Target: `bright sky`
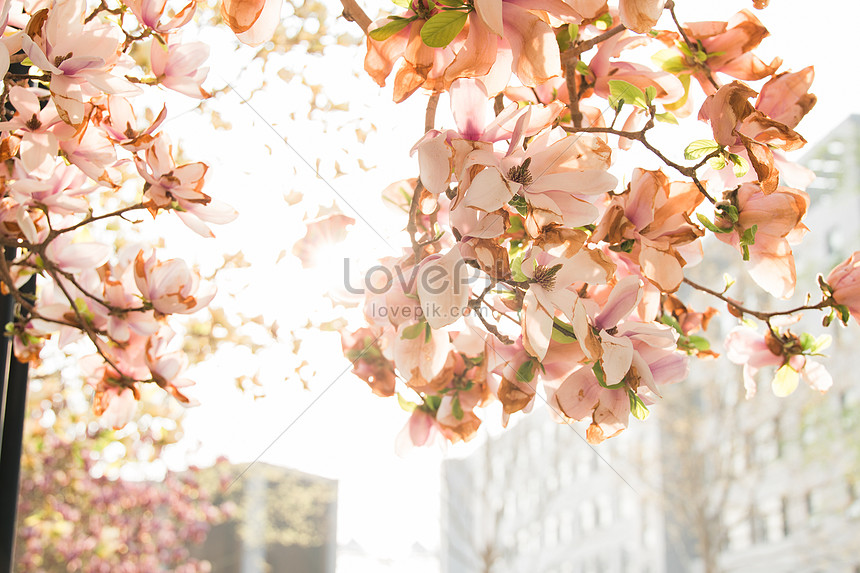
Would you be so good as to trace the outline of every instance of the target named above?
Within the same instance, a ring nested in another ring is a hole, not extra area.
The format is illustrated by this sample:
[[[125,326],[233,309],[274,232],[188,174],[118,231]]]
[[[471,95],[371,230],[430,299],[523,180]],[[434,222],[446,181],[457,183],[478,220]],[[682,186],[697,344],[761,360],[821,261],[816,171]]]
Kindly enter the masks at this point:
[[[344,48],[306,70],[310,80],[325,84],[324,90],[333,100],[350,104],[350,111],[342,114],[339,128],[322,131],[319,123],[305,119],[306,87],[273,79],[249,101],[265,122],[232,92],[219,98],[215,109],[234,130],[212,133],[208,118],[191,113],[172,119],[164,128],[182,143],[186,157],[212,164],[209,192],[239,208],[241,215],[235,224],[216,229],[217,240],[204,242],[178,227],[177,252],[197,251],[204,265],[217,262],[216,252],[241,250],[253,265],[252,278],[240,301],[247,316],[262,313],[279,321],[284,329],[303,323],[310,311],[322,316],[331,311],[318,293],[340,281],[341,256],[380,256],[393,253],[368,225],[359,220],[349,241],[328,270],[304,275],[290,256],[276,266],[277,255],[303,234],[302,211],[288,208],[282,195],[299,190],[311,204],[327,205],[336,199],[345,214],[356,214],[287,147],[266,123],[270,124],[313,165],[321,157],[321,171],[331,185],[393,246],[405,244],[396,232],[406,221],[382,206],[378,195],[389,182],[417,175],[417,166],[408,156],[409,147],[421,136],[425,96],[417,95],[398,107],[391,103],[390,89],[379,89],[366,75],[352,76],[347,70],[360,65],[364,48]],[[394,455],[394,438],[407,419],[394,400],[374,397],[364,383],[348,374],[349,365],[341,354],[338,333],[323,333],[301,355],[319,370],[308,392],[284,379],[297,363],[282,347],[265,359],[266,399],[256,400],[235,390],[234,377],[247,372],[248,364],[242,353],[226,353],[195,369],[196,393],[203,406],[188,411],[186,422],[189,443],[200,443],[191,461],[204,465],[223,453],[236,463],[249,463],[265,452],[260,460],[339,479],[339,541],[355,539],[375,555],[397,557],[417,541],[432,548],[439,545],[439,462],[446,456],[462,456],[474,446],[418,450],[403,460]],[[813,92],[819,96],[819,103],[798,130],[814,143],[850,113],[860,113],[860,77],[844,63],[855,50],[859,7],[849,2],[821,2],[815,14],[808,1],[772,0],[772,7],[756,13],[773,33],[759,54],[783,56],[787,69],[798,70],[813,63],[817,68]],[[259,80],[259,66],[246,64],[253,49],[234,56],[217,32],[204,32],[203,38],[214,43],[209,72],[212,86],[241,77]],[[688,21],[726,18],[737,10],[751,6],[751,0],[708,2],[678,1],[679,18]],[[354,141],[355,127],[366,128],[372,122],[377,128],[360,147]],[[171,118],[194,105],[179,98],[169,109]],[[348,174],[335,179],[333,164],[336,159]],[[250,98],[241,79],[234,85],[243,97]],[[442,97],[439,117],[442,122],[449,102]],[[368,166],[381,166],[365,172],[357,167],[358,157]],[[184,459],[177,453],[170,462],[180,466]]]

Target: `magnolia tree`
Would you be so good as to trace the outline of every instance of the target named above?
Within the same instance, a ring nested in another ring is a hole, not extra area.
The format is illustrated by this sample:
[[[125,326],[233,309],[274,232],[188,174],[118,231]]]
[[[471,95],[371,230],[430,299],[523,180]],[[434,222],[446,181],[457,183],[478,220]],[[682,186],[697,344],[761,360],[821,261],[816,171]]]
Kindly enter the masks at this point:
[[[631,415],[643,420],[664,386],[685,379],[689,360],[713,357],[708,340],[696,332],[705,328],[715,310],[690,308],[681,292],[703,291],[726,305],[739,324],[724,341],[728,359],[743,365],[747,395],[755,392],[755,372],[773,366],[773,391],[781,397],[794,391],[801,377],[822,393],[832,385],[831,377],[815,357],[828,339],[788,328],[803,311],[822,311],[824,326],[860,318],[858,253],[818,280],[820,292],[793,309],[753,309],[730,296],[729,287],[699,284],[688,277],[687,270],[704,259],[708,233],[734,248],[755,283],[776,300],[793,297],[796,279],[793,251],[808,230],[802,222],[811,202],[804,190],[814,175],[785,156],[807,143],[795,129],[817,100],[809,91],[814,70],[782,71],[782,60],[762,61],[754,51],[768,31],[750,9],[723,21],[681,23],[673,0],[547,0],[527,1],[395,0],[401,11],[373,23],[352,0],[343,0],[346,15],[367,33],[366,72],[381,86],[392,80],[395,101],[402,102],[421,88],[430,92],[425,129],[410,152],[417,158],[419,177],[392,185],[409,199],[405,225],[411,243],[368,273],[363,289],[366,326],[343,336],[343,347],[357,374],[380,396],[397,395],[411,416],[399,439],[401,446],[425,445],[439,435],[452,442],[472,438],[481,422],[480,409],[496,399],[502,404],[504,424],[512,413],[531,410],[540,384],[551,411],[560,421],[588,420],[587,441],[596,444],[625,430]],[[683,121],[708,123],[714,137],[659,150],[655,136]],[[660,169],[631,168],[620,182],[609,167],[644,149]],[[448,93],[455,125],[449,130],[434,129],[437,96]],[[671,29],[656,29],[660,17]]]
[[[711,294],[739,318],[761,322],[764,334],[740,327],[725,341],[729,357],[744,366],[750,393],[756,369],[775,366],[774,392],[788,395],[802,377],[823,392],[832,380],[814,358],[824,339],[788,329],[786,319],[803,311],[823,311],[825,325],[860,317],[856,255],[819,280],[821,295],[794,309],[771,311],[749,308],[719,287],[696,284],[685,273],[703,258],[706,233],[734,247],[757,284],[776,299],[792,297],[796,282],[792,248],[804,237],[810,175],[783,155],[806,144],[794,128],[816,102],[809,90],[814,71],[780,72],[781,61],[763,62],[753,52],[768,31],[747,9],[723,22],[680,23],[672,0],[568,0],[502,1],[418,0],[397,2],[402,12],[373,23],[353,0],[344,0],[344,14],[367,34],[366,72],[381,86],[391,79],[398,103],[422,88],[430,92],[425,133],[416,135],[417,178],[393,183],[387,195],[404,195],[408,245],[367,275],[362,291],[367,326],[343,336],[344,353],[378,396],[398,395],[412,414],[401,443],[425,445],[438,433],[451,442],[472,437],[481,422],[476,410],[499,399],[506,417],[532,408],[539,383],[552,409],[562,420],[591,420],[586,437],[595,444],[624,430],[631,415],[644,419],[663,385],[683,380],[689,359],[714,355],[697,331],[706,326],[712,312],[692,309],[679,298],[682,285]],[[204,99],[206,45],[181,41],[179,30],[194,18],[195,2],[170,11],[163,0],[2,2],[0,63],[5,71],[0,146],[3,168],[0,282],[22,309],[7,329],[19,360],[36,361],[45,339],[54,336],[61,347],[82,338],[92,349],[79,365],[95,393],[95,411],[116,428],[130,420],[141,385],[152,382],[186,404],[185,358],[170,317],[194,312],[210,303],[215,289],[180,259],[165,260],[152,245],[113,246],[96,240],[107,224],[134,224],[132,217],[178,218],[194,232],[210,236],[209,223],[228,223],[237,212],[203,192],[207,166],[201,162],[177,165],[169,138],[160,128],[167,109],[146,121],[138,97],[165,89]],[[245,44],[261,45],[275,33],[281,3],[276,0],[227,0],[220,5],[222,19]],[[684,120],[709,123],[714,137],[665,150],[655,148],[653,134]],[[608,169],[622,157],[643,148],[663,164],[659,170],[631,169],[620,182]],[[456,127],[434,130],[436,105],[441,92],[448,92]],[[349,219],[338,214],[309,225],[309,235],[337,235]],[[34,274],[41,278],[35,298],[19,289]],[[654,29],[663,14],[673,29]]]

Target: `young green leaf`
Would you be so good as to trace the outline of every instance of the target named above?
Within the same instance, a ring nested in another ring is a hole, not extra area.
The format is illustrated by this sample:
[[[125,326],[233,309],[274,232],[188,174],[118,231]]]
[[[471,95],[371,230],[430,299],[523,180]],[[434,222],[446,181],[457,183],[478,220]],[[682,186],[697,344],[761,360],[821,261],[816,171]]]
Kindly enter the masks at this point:
[[[533,380],[535,372],[535,364],[534,360],[529,360],[525,362],[518,368],[516,376],[517,380],[522,383],[529,384]]]
[[[684,157],[688,160],[694,160],[720,149],[720,147],[715,140],[702,139],[700,140],[696,140],[690,143],[684,150]]]
[[[510,261],[511,276],[513,280],[517,282],[526,282],[530,279],[523,273],[521,267],[523,261],[525,257],[525,252],[521,252]]]
[[[457,420],[462,420],[464,416],[464,412],[461,405],[460,400],[458,395],[453,398],[452,403],[452,413]]]
[[[677,119],[673,113],[666,111],[667,112],[658,113],[654,116],[656,120],[665,123],[671,124],[678,125],[679,123]]]
[[[405,19],[395,19],[378,28],[371,30],[368,34],[371,39],[378,41],[383,41],[389,38],[405,28],[411,21],[411,19],[403,18]]]
[[[700,212],[697,216],[699,222],[709,230],[715,233],[732,233],[732,228],[726,229],[718,227],[703,215]]]
[[[641,398],[632,390],[628,389],[628,394],[630,402],[630,410],[632,415],[638,419],[643,421],[647,419],[650,413]]]
[[[657,52],[651,58],[654,63],[664,71],[674,74],[677,74],[688,70],[688,68],[683,57],[674,50],[670,49],[665,49]]]
[[[610,94],[608,100],[609,105],[614,109],[618,109],[620,102],[628,103],[646,109],[648,105],[645,94],[641,89],[634,85],[622,80],[609,80]]]
[[[469,15],[463,11],[455,11],[451,10],[437,13],[425,22],[420,33],[422,39],[426,45],[430,47],[441,48],[450,44],[463,28]]]
[[[730,154],[729,157],[733,164],[733,171],[735,176],[739,178],[744,176],[749,170],[749,165],[747,161],[742,157],[736,154]]]
[[[558,318],[554,318],[554,324],[551,336],[551,339],[561,344],[565,344],[577,341],[572,326],[571,326],[563,322]]]
[[[708,159],[707,163],[711,168],[715,170],[719,170],[723,169],[726,165],[726,158],[722,155],[718,155]]]
[[[407,400],[398,392],[396,394],[399,406],[405,411],[411,413],[418,405],[418,404],[411,402]]]
[[[653,103],[657,96],[657,92],[656,88],[652,85],[653,86],[647,86],[645,90],[645,97],[646,101],[649,106]]]
[[[420,321],[404,329],[400,337],[405,340],[411,340],[416,338],[424,332],[426,322]]]

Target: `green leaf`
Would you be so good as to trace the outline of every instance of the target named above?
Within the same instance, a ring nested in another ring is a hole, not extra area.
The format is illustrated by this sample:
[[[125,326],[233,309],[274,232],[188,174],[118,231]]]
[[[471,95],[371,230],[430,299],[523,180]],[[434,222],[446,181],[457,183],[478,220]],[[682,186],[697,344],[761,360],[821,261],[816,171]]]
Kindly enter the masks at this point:
[[[736,154],[730,154],[729,157],[733,164],[734,165],[733,170],[735,176],[739,178],[745,176],[749,170],[749,165],[747,161],[742,157]]]
[[[646,103],[650,106],[657,97],[657,89],[652,85],[646,87],[645,92]]]
[[[772,389],[775,395],[779,397],[784,397],[789,395],[798,387],[799,376],[797,371],[787,364],[783,364],[777,371],[772,382]]]
[[[741,245],[754,245],[756,241],[755,237],[757,230],[757,225],[751,225],[753,226],[743,231],[740,237],[740,241]]]
[[[670,326],[675,330],[681,335],[684,334],[679,323],[675,317],[667,314],[663,314],[659,320],[664,324]]]
[[[609,12],[606,12],[594,21],[595,26],[600,30],[608,30],[613,24],[613,19]]]
[[[652,56],[651,58],[654,63],[664,71],[669,73],[676,74],[687,71],[689,67],[687,65],[683,57],[674,50],[668,48],[659,51]]]
[[[659,113],[655,114],[655,119],[660,122],[678,125],[679,123],[677,119],[673,113],[666,111],[667,112]]]
[[[720,149],[719,145],[716,141],[707,139],[702,139],[700,140],[696,140],[690,143],[684,150],[684,157],[688,160],[694,160]]]
[[[724,294],[735,284],[736,280],[732,276],[727,273],[724,273],[723,278],[725,286],[722,292]]]
[[[522,383],[529,384],[533,380],[535,373],[535,361],[530,359],[522,364],[518,369],[516,375],[516,380]]]
[[[409,9],[410,7],[410,0],[392,0],[393,3],[398,6],[405,9]]]
[[[432,330],[429,324],[425,322],[425,343],[429,343],[432,337]]]
[[[579,34],[579,25],[572,23],[569,24],[567,29],[570,42],[571,43],[575,42]]]
[[[697,216],[699,222],[709,230],[715,233],[731,233],[733,229],[725,229],[718,227],[703,215],[700,212]]]
[[[394,19],[384,25],[369,32],[368,35],[371,39],[378,41],[383,41],[391,37],[405,28],[412,20],[403,18],[405,19]]]
[[[577,341],[572,326],[571,326],[563,322],[558,318],[554,318],[554,325],[551,336],[551,339],[561,344],[565,344]]]
[[[826,297],[831,297],[833,292],[832,288],[824,279],[820,272],[817,276],[817,280],[820,287],[822,291],[822,294]]]
[[[430,395],[424,397],[424,402],[428,409],[432,412],[437,411],[441,403],[442,397],[437,395]]]
[[[705,351],[710,350],[710,344],[708,340],[701,336],[693,335],[688,338],[688,343],[698,351]]]
[[[528,204],[525,198],[518,194],[512,197],[508,204],[514,207],[517,211],[522,217],[526,217],[528,213]]]
[[[647,109],[648,105],[645,94],[641,89],[628,82],[621,80],[609,80],[610,95],[608,101],[611,108],[617,109],[621,102],[630,104]]]
[[[462,420],[464,416],[464,413],[458,395],[453,398],[452,403],[452,413],[457,420]]]
[[[398,392],[396,394],[399,406],[405,411],[411,413],[418,405],[418,404],[411,402],[407,400]]]
[[[719,170],[723,169],[726,165],[726,158],[722,155],[718,155],[708,159],[707,163],[711,168],[715,170]]]
[[[419,335],[423,333],[425,328],[426,322],[422,320],[404,329],[400,337],[405,340],[409,340],[416,339]]]
[[[437,13],[425,22],[420,33],[422,39],[426,45],[430,47],[441,48],[447,46],[460,32],[463,28],[466,22],[468,14],[462,11],[455,11],[451,10]]]
[[[850,313],[846,305],[837,304],[832,307],[837,310],[839,314],[841,320],[843,324],[847,326],[848,322],[850,318]]]
[[[689,95],[691,79],[691,74],[687,73],[679,74],[678,78],[684,88],[684,94],[677,101],[670,104],[664,104],[664,109],[671,111],[675,111],[683,108],[687,101]]]
[[[588,76],[592,74],[591,70],[587,64],[580,59],[576,64],[575,68],[577,72],[584,76]]]
[[[510,265],[512,279],[517,282],[526,282],[530,279],[523,273],[521,267],[523,261],[525,257],[525,252],[521,252],[511,260]]]
[[[650,413],[641,398],[632,390],[628,389],[628,394],[630,402],[630,410],[632,415],[638,419],[643,421],[647,419]]]
[[[739,219],[739,213],[738,208],[731,204],[721,204],[717,206],[717,210],[719,211],[722,216],[728,219],[733,223],[737,223]]]

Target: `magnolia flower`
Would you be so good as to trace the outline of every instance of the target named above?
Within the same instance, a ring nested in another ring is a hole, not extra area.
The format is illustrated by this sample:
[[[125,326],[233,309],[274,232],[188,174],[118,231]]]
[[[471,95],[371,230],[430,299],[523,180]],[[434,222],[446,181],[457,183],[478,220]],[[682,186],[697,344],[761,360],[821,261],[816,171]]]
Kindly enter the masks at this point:
[[[143,129],[139,129],[134,111],[130,103],[126,98],[119,96],[108,96],[103,108],[97,108],[102,115],[99,124],[110,139],[115,143],[132,152],[136,152],[147,149],[155,139],[154,132],[163,122],[168,114],[165,105],[152,124]]]
[[[550,125],[566,109],[560,101],[544,106],[522,106],[516,103],[510,104],[488,123],[487,118],[489,96],[485,87],[479,80],[463,78],[454,81],[449,91],[452,112],[457,129],[444,132],[431,130],[414,146],[412,152],[417,154],[421,181],[427,190],[437,195],[447,189],[453,173],[461,184],[468,186],[471,179],[464,166],[469,153],[476,149],[493,149],[490,144],[512,138],[515,132],[522,132],[523,137],[531,137]]]
[[[521,150],[519,145],[521,133],[515,134],[508,152],[503,157],[491,151],[477,150],[470,154],[466,166],[481,165],[488,167],[475,176],[465,193],[463,205],[488,213],[501,208],[519,195],[527,206],[526,229],[532,237],[538,236],[543,228],[551,224],[560,224],[570,228],[591,224],[598,217],[598,208],[581,197],[599,195],[613,189],[617,183],[616,178],[605,170],[609,162],[609,147],[599,139],[582,135],[570,136],[558,135],[554,131],[540,135],[530,142],[526,151]]]
[[[422,10],[420,17],[412,9],[399,16],[405,18],[415,18],[403,28],[384,40],[376,40],[369,34],[367,38],[367,52],[364,62],[364,69],[381,88],[397,62],[402,56],[403,60],[395,76],[393,94],[394,102],[399,103],[405,100],[421,87],[434,91],[440,91],[446,87],[445,71],[454,59],[455,50],[462,44],[462,32],[445,48],[433,48],[426,45],[420,35],[421,28],[431,14],[419,0],[413,3]],[[388,24],[391,20],[380,20],[371,25],[370,33]]]
[[[529,283],[523,302],[523,344],[527,351],[539,360],[543,360],[549,346],[557,312],[572,322],[574,309],[578,299],[576,292],[572,289],[573,285],[582,283],[595,284],[606,283],[614,269],[599,250],[584,248],[586,237],[584,232],[576,230],[555,229],[539,238],[520,266]]]
[[[468,35],[462,47],[457,52],[455,59],[444,72],[447,83],[462,77],[481,77],[489,93],[493,95],[505,89],[512,71],[525,86],[535,86],[562,74],[558,47],[552,27],[532,11],[546,10],[556,17],[577,22],[581,20],[581,16],[567,4],[559,0],[539,0],[535,3],[521,0],[486,0],[475,3],[475,10],[468,14]]]
[[[223,0],[221,7],[221,16],[242,43],[252,46],[257,46],[271,39],[279,22],[282,2],[278,0]]]
[[[835,267],[828,275],[826,281],[832,290],[832,298],[838,304],[846,306],[856,321],[860,324],[860,251],[856,251],[846,260]]]
[[[797,169],[788,167],[791,163],[780,157],[775,157],[773,148],[789,151],[798,149],[806,144],[805,139],[788,126],[769,117],[752,105],[747,99],[757,94],[754,90],[739,82],[734,82],[721,88],[705,100],[699,112],[699,119],[710,122],[714,134],[714,138],[719,145],[748,158],[753,168],[746,179],[759,181],[765,194],[773,191],[779,183],[779,171],[777,164],[786,166],[793,175],[797,176]],[[773,107],[769,96],[763,103],[768,107]],[[725,186],[730,186],[727,180]]]
[[[169,32],[186,24],[193,18],[196,7],[196,0],[192,0],[177,13],[168,12],[168,18],[166,22],[161,21],[165,14],[166,0],[123,0],[123,3],[131,9],[135,16],[142,25],[162,34]]]
[[[763,367],[773,367],[777,369],[772,384],[772,389],[777,396],[787,396],[797,388],[799,374],[813,388],[821,392],[827,391],[832,385],[832,377],[822,365],[808,356],[800,353],[808,350],[801,347],[800,339],[789,333],[780,336],[769,329],[765,335],[760,335],[754,330],[744,326],[738,326],[731,331],[725,341],[726,355],[729,360],[743,366],[744,385],[747,399],[756,394],[755,374]],[[815,342],[817,347],[812,352],[825,347],[829,343],[827,339]]]
[[[619,281],[612,290],[603,308],[588,310],[582,299],[578,300],[574,313],[573,329],[583,352],[592,364],[592,368],[582,367],[573,372],[558,388],[554,396],[555,403],[568,418],[581,419],[590,415],[592,422],[587,432],[589,442],[598,443],[625,429],[631,409],[640,419],[648,414],[645,405],[652,395],[659,395],[658,385],[674,383],[686,378],[688,368],[686,357],[676,351],[676,333],[670,327],[656,323],[642,323],[628,319],[641,298],[641,288],[638,277],[630,276]]]
[[[22,38],[22,47],[29,58],[37,67],[51,74],[50,89],[60,118],[71,125],[78,126],[85,120],[84,97],[106,94],[134,95],[141,93],[141,89],[120,75],[112,75],[112,70],[118,65],[129,68],[131,59],[120,51],[124,36],[119,28],[111,23],[94,20],[84,23],[86,4],[83,0],[54,0],[41,27],[29,31]]]
[[[202,67],[209,56],[209,46],[202,42],[179,43],[169,39],[167,47],[155,41],[151,45],[151,69],[159,84],[192,98],[203,99],[211,96],[201,87],[207,76],[209,67]]]
[[[219,201],[214,200],[201,191],[208,166],[201,162],[192,163],[176,166],[172,154],[172,147],[166,135],[158,134],[150,147],[146,150],[145,159],[138,156],[134,158],[137,170],[147,183],[145,194],[149,200],[147,206],[154,215],[160,208],[169,209],[176,209],[177,216],[190,228],[202,236],[213,236],[213,232],[202,221],[220,224],[230,222],[239,215],[233,208]]]
[[[190,314],[209,304],[215,295],[215,287],[210,283],[200,283],[199,275],[189,269],[186,263],[179,259],[174,259],[158,262],[154,253],[145,259],[142,249],[134,260],[134,280],[144,298],[161,314]]]
[[[649,32],[659,19],[664,7],[665,0],[619,0],[619,15],[622,24],[628,29],[638,33],[644,33]]]
[[[727,22],[697,22],[684,24],[685,32],[693,42],[700,42],[704,50],[709,56],[706,63],[711,72],[721,72],[738,79],[749,81],[759,80],[772,74],[778,69],[782,62],[781,58],[774,58],[769,65],[764,62],[752,52],[769,33],[759,20],[748,10],[744,9],[730,18]],[[685,55],[688,64],[694,72],[694,76],[699,82],[706,94],[712,94],[716,89],[696,61],[692,61]]]
[[[629,257],[639,265],[643,275],[665,292],[675,292],[683,280],[683,267],[690,262],[697,262],[701,257],[701,245],[693,245],[705,232],[690,222],[691,215],[704,198],[692,183],[672,182],[660,171],[649,171],[635,169],[629,188],[623,193],[612,197],[591,238],[593,242],[603,241],[619,247],[629,244]]]
[[[717,238],[739,250],[747,252],[750,263],[748,269],[750,275],[757,284],[774,296],[787,299],[793,295],[796,282],[796,272],[791,245],[798,243],[808,229],[802,222],[809,205],[809,197],[805,192],[785,187],[779,187],[769,195],[764,193],[759,183],[745,183],[737,189],[724,194],[724,198],[737,209],[738,219],[735,223],[724,217],[717,217],[717,226],[733,229],[729,232],[716,234]],[[755,241],[750,243],[750,234]]]
[[[0,130],[10,132],[14,131],[21,135],[20,150],[20,159],[26,172],[42,177],[50,176],[54,166],[58,149],[57,137],[53,129],[57,124],[62,123],[53,102],[49,102],[43,109],[38,99],[40,95],[47,95],[46,91],[36,88],[25,88],[15,85],[9,90],[8,99],[15,109],[15,114],[10,121],[0,122]]]
[[[394,396],[396,380],[394,364],[384,354],[378,341],[380,337],[368,328],[362,328],[353,333],[342,332],[341,337],[343,350],[346,356],[353,364],[353,374],[364,380],[375,394],[382,397]]]

